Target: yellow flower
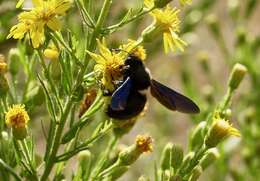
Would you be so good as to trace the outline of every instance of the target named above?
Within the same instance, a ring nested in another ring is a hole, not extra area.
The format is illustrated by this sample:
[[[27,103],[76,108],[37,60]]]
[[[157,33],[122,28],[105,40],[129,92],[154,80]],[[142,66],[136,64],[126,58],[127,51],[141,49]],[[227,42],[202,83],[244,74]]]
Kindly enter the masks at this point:
[[[141,150],[141,152],[151,152],[153,148],[152,147],[152,138],[150,136],[144,135],[138,135],[136,138],[136,145],[139,150]]]
[[[0,56],[0,74],[3,74],[7,72],[7,64],[5,63],[5,59],[3,55],[1,53]]]
[[[124,45],[123,45],[119,48],[122,49],[124,51],[128,52],[133,55],[141,59],[141,60],[145,60],[146,58],[146,51],[143,46],[139,45],[138,46],[138,42],[134,40],[130,39],[128,39],[128,43]]]
[[[220,142],[225,138],[229,136],[235,136],[239,137],[241,136],[239,130],[238,130],[232,126],[229,122],[223,119],[219,118],[215,118],[207,135],[205,141],[206,146],[210,148],[213,147],[218,146],[216,145]]]
[[[154,26],[153,30],[157,32],[163,33],[163,40],[165,53],[169,53],[169,49],[173,51],[177,49],[184,51],[184,46],[187,46],[187,43],[180,38],[178,34],[180,31],[180,21],[178,15],[180,11],[176,8],[172,8],[168,5],[163,9],[157,9],[153,10],[150,14],[153,16],[154,20]],[[154,0],[144,0],[144,3],[146,7],[150,8],[154,6]],[[150,34],[146,35],[149,36],[149,35]]]
[[[100,54],[97,54],[87,51],[90,56],[96,61],[96,65],[94,67],[94,71],[99,75],[101,75],[101,82],[105,89],[109,91],[113,92],[116,87],[115,86],[117,81],[121,80],[122,76],[122,70],[127,53],[123,51],[113,51],[109,50],[106,46],[105,40],[102,41],[102,44],[99,40],[97,41]]]
[[[33,47],[37,48],[43,43],[45,39],[44,34],[45,26],[49,27],[51,30],[55,31],[59,31],[61,28],[61,23],[59,19],[58,20],[58,16],[63,16],[70,6],[70,4],[69,0],[50,0],[46,1],[42,0],[33,0],[33,2],[34,8],[31,10],[27,12],[22,12],[18,17],[18,19],[19,23],[11,28],[10,33],[7,38],[11,38],[12,37],[16,39],[20,39],[24,38],[25,34],[29,34],[29,38],[31,39]]]
[[[28,114],[25,109],[25,106],[23,105],[17,104],[19,105],[14,105],[8,109],[8,110],[5,114],[5,121],[7,125],[13,128],[22,128],[26,127],[27,124],[30,118],[29,118]]]
[[[59,56],[59,52],[57,48],[54,44],[51,44],[49,47],[44,50],[44,56],[49,59],[52,60],[57,60]]]

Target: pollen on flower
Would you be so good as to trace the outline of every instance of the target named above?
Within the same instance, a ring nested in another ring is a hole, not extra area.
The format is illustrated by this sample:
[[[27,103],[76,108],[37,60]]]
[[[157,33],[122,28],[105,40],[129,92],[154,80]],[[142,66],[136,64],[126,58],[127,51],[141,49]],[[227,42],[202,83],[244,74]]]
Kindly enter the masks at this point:
[[[101,43],[98,39],[98,46],[100,54],[97,54],[87,51],[90,56],[96,61],[96,66],[95,64],[94,71],[99,75],[101,75],[101,82],[103,87],[107,90],[113,92],[116,87],[115,82],[121,80],[122,76],[122,69],[126,57],[125,52],[119,51],[120,52],[111,51],[108,47],[107,49],[105,41],[104,39]]]
[[[139,45],[138,46],[138,42],[134,40],[130,39],[129,38],[127,44],[122,45],[120,48],[121,49],[132,54],[140,59],[144,61],[146,58],[146,51],[143,46]]]
[[[27,12],[22,12],[18,17],[18,19],[19,23],[11,28],[10,33],[7,37],[8,38],[20,39],[24,38],[25,35],[28,34],[34,48],[37,48],[44,42],[45,38],[44,36],[45,26],[49,27],[51,30],[56,31],[60,30],[61,26],[61,23],[57,16],[63,16],[68,9],[70,8],[70,4],[69,0],[51,0],[47,1],[41,0],[34,0],[33,2],[34,8],[31,10]]]
[[[136,138],[136,142],[135,140],[137,148],[143,152],[151,152],[153,150],[152,145],[152,138],[150,136],[144,135],[138,135]]]
[[[27,124],[29,120],[30,119],[28,114],[25,109],[25,106],[23,105],[17,104],[19,105],[14,105],[8,109],[8,110],[5,114],[5,121],[7,125],[13,128],[22,128],[26,127]]]

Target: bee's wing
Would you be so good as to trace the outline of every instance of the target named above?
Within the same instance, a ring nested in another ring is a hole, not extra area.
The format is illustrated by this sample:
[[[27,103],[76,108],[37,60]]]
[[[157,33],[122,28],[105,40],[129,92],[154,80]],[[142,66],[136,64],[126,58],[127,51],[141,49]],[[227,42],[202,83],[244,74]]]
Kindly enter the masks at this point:
[[[117,111],[124,110],[127,104],[127,102],[131,89],[132,85],[132,81],[129,76],[124,82],[112,95],[110,107],[113,110]]]
[[[199,107],[190,99],[173,90],[162,84],[154,80],[151,80],[151,85],[150,89],[152,96],[156,98],[159,102],[169,109],[172,110],[176,110],[180,112],[187,113],[199,113],[200,111]]]

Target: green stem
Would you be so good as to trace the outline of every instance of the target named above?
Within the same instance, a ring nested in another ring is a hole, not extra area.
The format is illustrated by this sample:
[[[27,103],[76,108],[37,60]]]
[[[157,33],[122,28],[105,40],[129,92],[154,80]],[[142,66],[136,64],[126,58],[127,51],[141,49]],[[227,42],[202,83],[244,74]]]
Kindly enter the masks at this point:
[[[41,181],[45,181],[50,173],[55,163],[55,158],[60,145],[60,142],[62,134],[63,129],[65,125],[66,120],[69,114],[72,104],[71,97],[70,99],[65,105],[64,111],[61,117],[60,122],[56,128],[54,135],[54,139],[53,148],[51,151],[50,155],[46,163],[45,169],[43,174],[41,178]]]
[[[95,180],[98,175],[101,171],[103,167],[108,159],[110,153],[113,149],[115,146],[117,142],[118,138],[117,136],[114,136],[113,139],[110,139],[110,142],[109,142],[106,150],[104,154],[102,154],[100,159],[98,163],[97,164],[96,168],[94,169],[93,174],[92,180]]]

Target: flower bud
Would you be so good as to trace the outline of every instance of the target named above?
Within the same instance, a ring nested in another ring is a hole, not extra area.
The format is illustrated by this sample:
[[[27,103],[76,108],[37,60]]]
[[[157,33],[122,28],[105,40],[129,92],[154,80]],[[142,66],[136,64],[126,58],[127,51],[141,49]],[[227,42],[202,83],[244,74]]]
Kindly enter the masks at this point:
[[[174,144],[172,148],[172,152],[171,156],[172,156],[171,164],[174,169],[177,170],[181,165],[182,164],[184,155],[182,147],[179,145]]]
[[[129,166],[119,166],[121,167],[117,167],[109,174],[111,179],[112,180],[116,180],[122,176],[123,174],[129,170]]]
[[[162,155],[161,162],[161,169],[164,170],[170,169],[171,159],[173,147],[173,144],[171,143],[167,143],[165,147],[164,148]]]
[[[89,150],[85,150],[80,152],[79,152],[77,156],[77,158],[81,167],[82,170],[86,170],[87,169],[89,164],[91,161],[92,156],[90,151]]]
[[[1,53],[0,55],[0,75],[4,75],[7,71],[7,64],[5,62],[5,58]]]
[[[206,18],[206,22],[208,25],[210,30],[214,37],[218,39],[220,36],[220,26],[217,16],[215,14],[211,14]]]
[[[255,7],[257,7],[257,2],[259,1],[255,0],[251,0],[247,1],[245,12],[246,18],[250,18],[249,17],[254,11]]]
[[[182,170],[186,170],[185,169],[189,164],[190,162],[193,158],[195,154],[195,152],[191,151],[193,152],[190,152],[184,157],[182,165],[180,169],[180,172],[182,172]]]
[[[195,150],[199,148],[203,145],[204,141],[205,129],[207,124],[206,121],[203,121],[199,123],[192,132],[190,139],[190,144],[189,142],[191,150]]]
[[[237,20],[239,12],[239,0],[228,0],[228,5],[227,3],[229,13],[230,15],[233,19],[233,20]]]
[[[113,119],[113,123],[115,126],[115,128],[113,130],[114,134],[118,137],[121,137],[131,131],[137,120],[137,117],[124,121],[118,120]]]
[[[232,126],[229,122],[219,118],[216,118],[213,122],[209,130],[205,139],[205,143],[208,148],[216,147],[223,139],[227,137],[232,135],[235,136],[239,137],[240,135],[240,133],[236,128],[232,127]]]
[[[209,72],[209,56],[207,52],[203,51],[202,51],[198,53],[197,58],[203,70],[203,71],[208,72]]]
[[[215,91],[212,85],[206,85],[202,87],[202,93],[209,105],[213,105],[211,104],[214,103],[214,95]]]
[[[136,161],[142,153],[146,152],[150,152],[152,151],[152,147],[151,142],[152,144],[152,138],[149,136],[142,135],[138,135],[136,138],[136,143],[130,146],[123,150],[119,153],[119,165],[126,165],[124,166],[130,165]]]
[[[14,48],[10,49],[8,58],[9,62],[9,70],[12,75],[16,75],[18,73],[20,66],[20,54],[18,49],[17,48]]]
[[[7,80],[5,76],[0,74],[0,97],[5,96],[7,93],[9,89],[9,86]]]
[[[230,75],[228,84],[231,90],[233,90],[237,89],[237,88],[243,79],[246,73],[247,73],[247,68],[243,65],[238,63],[236,64],[235,64],[232,70],[231,75]]]
[[[49,48],[48,48],[44,50],[44,56],[49,59],[52,60],[57,60],[59,56],[59,53],[57,49]]]
[[[218,159],[220,156],[219,152],[217,148],[212,148],[208,150],[207,151],[200,161],[200,165],[204,171],[208,166],[209,166],[214,163],[214,161]]]
[[[155,0],[154,2],[154,6],[158,8],[162,8],[166,6],[166,5],[172,1],[173,0]]]
[[[197,165],[199,166],[197,166],[193,169],[190,177],[188,181],[197,181],[198,179],[202,173],[203,172],[201,166]]]

